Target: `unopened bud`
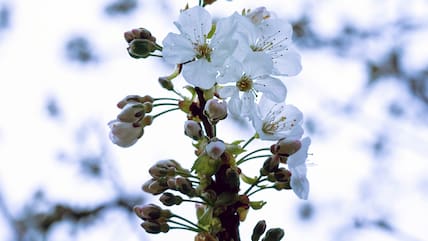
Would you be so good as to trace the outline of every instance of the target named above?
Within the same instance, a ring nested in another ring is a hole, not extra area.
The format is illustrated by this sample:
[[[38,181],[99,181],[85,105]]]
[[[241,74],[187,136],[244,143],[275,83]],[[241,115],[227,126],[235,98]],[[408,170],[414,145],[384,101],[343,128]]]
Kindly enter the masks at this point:
[[[219,140],[214,140],[216,141],[212,141],[206,145],[205,149],[208,156],[212,158],[212,159],[219,160],[221,156],[224,152],[226,150],[226,146],[223,141]]]
[[[251,238],[252,241],[258,241],[263,233],[265,232],[266,228],[266,224],[265,220],[260,220],[255,226],[253,230],[253,232]]]
[[[166,77],[159,77],[158,82],[159,80],[160,85],[165,89],[170,91],[174,89],[174,86],[171,80],[170,80]]]
[[[284,233],[283,229],[279,228],[272,228],[267,231],[265,237],[264,236],[263,241],[279,241],[284,237]]]
[[[150,193],[154,195],[158,195],[158,194],[162,193],[168,189],[168,185],[167,185],[166,181],[162,181],[162,179],[158,179],[152,178],[144,183],[142,187],[143,191]]]
[[[127,147],[131,146],[136,143],[139,138],[143,135],[144,131],[142,127],[136,126],[132,123],[125,122],[118,120],[113,120],[108,123],[108,124],[110,128],[109,137],[113,143],[121,147]]]
[[[146,113],[150,113],[153,109],[153,103],[151,102],[144,102],[143,105],[143,107]]]
[[[157,44],[147,39],[135,39],[130,42],[128,49],[127,47],[127,49],[130,56],[134,58],[146,58],[152,55],[153,51],[160,50]]]
[[[137,29],[133,29],[124,33],[124,36],[125,40],[129,43],[133,41],[131,40],[138,39],[147,39],[153,42],[156,42],[156,38],[155,37],[151,35],[150,31],[144,28],[135,28]]]
[[[144,230],[149,233],[153,234],[157,234],[161,232],[165,233],[169,231],[169,226],[168,224],[164,222],[160,223],[155,221],[146,221],[141,224],[141,225]]]
[[[288,181],[286,182],[275,182],[274,184],[274,188],[279,191],[285,189],[289,190],[291,189],[290,182]]]
[[[291,172],[285,168],[281,167],[276,171],[274,173],[275,180],[281,182],[290,182]]]
[[[161,217],[161,211],[162,211],[161,207],[158,206],[154,204],[147,204],[149,205],[139,206],[135,206],[133,209],[137,216],[144,220],[155,220]]]
[[[177,177],[175,180],[176,187],[177,191],[178,191],[189,196],[194,196],[195,190],[192,185],[190,181],[187,179],[183,177]]]
[[[149,115],[145,115],[147,116],[144,116],[141,122],[143,126],[148,126],[152,124],[153,122],[153,116]]]
[[[193,120],[187,120],[184,125],[184,131],[185,135],[193,139],[194,140],[199,140],[202,136],[202,129],[201,124]]]
[[[271,172],[273,172],[277,170],[279,166],[279,157],[272,155],[274,156],[270,156],[272,157],[267,158],[263,164],[263,169],[262,167],[263,173],[261,174],[266,175]]]
[[[121,109],[125,107],[126,105],[127,104],[133,102],[143,103],[148,102],[153,103],[154,100],[152,96],[146,95],[142,97],[138,95],[128,95],[117,103],[117,107]]]
[[[273,154],[277,154],[281,156],[287,157],[295,153],[301,148],[301,144],[300,140],[294,140],[280,139],[278,142],[271,147],[271,150]]]
[[[204,109],[204,115],[208,117],[209,121],[213,124],[215,124],[220,120],[224,120],[227,116],[227,106],[226,102],[222,101],[217,100],[219,99],[209,99],[206,103]]]
[[[168,192],[164,192],[159,199],[165,206],[170,206],[177,205],[182,204],[180,203],[184,200],[181,197]]]
[[[138,120],[143,117],[144,117],[145,113],[145,112],[144,108],[142,104],[138,102],[128,102],[123,108],[121,112],[118,114],[117,119],[121,121],[126,122],[132,123]]]
[[[180,164],[174,160],[170,159],[165,159],[167,160],[161,160],[157,162],[151,167],[149,169],[149,173],[153,176],[151,177],[158,178],[168,176],[175,176],[176,174],[176,170],[181,170],[182,168]]]

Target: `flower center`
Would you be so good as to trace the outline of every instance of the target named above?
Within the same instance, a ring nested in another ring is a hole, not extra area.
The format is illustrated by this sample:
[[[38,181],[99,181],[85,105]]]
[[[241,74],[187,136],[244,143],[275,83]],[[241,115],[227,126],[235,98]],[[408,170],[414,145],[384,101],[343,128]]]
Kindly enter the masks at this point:
[[[196,56],[197,59],[205,58],[209,63],[211,60],[211,56],[212,50],[207,43],[205,43],[201,45],[197,45],[195,49],[197,53]]]
[[[263,123],[262,131],[267,134],[273,134],[284,127],[285,121],[287,118],[284,116],[280,116],[278,120],[271,120],[267,122]]]
[[[251,78],[249,76],[245,75],[244,75],[236,82],[236,86],[240,91],[247,92],[251,90],[253,86],[253,82]]]

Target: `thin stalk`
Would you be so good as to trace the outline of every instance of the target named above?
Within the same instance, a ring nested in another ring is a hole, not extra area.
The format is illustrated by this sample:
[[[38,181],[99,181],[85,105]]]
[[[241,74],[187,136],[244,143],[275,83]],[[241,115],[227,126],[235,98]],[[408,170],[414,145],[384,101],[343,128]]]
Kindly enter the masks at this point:
[[[179,101],[180,101],[180,99],[165,97],[163,98],[154,98],[154,101],[164,100]]]
[[[241,160],[239,163],[237,161],[237,165],[241,164],[252,159],[263,158],[267,158],[273,156],[271,155],[260,155],[258,156],[250,157],[246,159]]]
[[[201,204],[207,204],[204,202],[195,200],[187,199],[182,199],[183,202],[189,202]]]
[[[157,104],[153,104],[153,107],[162,106],[178,106],[178,104],[176,103],[159,103]]]
[[[258,192],[262,190],[269,189],[270,188],[274,188],[274,186],[270,186],[266,187],[261,187],[258,189],[252,192],[247,195],[249,197]]]
[[[246,158],[253,154],[261,151],[270,150],[270,148],[263,148],[259,149],[249,153],[243,157],[239,160],[238,160],[236,164],[238,165],[244,162],[245,161],[245,157]]]
[[[261,182],[260,179],[261,181],[262,176],[260,175],[257,179],[244,193],[244,195],[247,195],[251,190],[251,189]]]
[[[255,139],[257,138],[257,133],[251,137],[242,147],[243,150],[247,145],[248,145]]]
[[[200,230],[201,231],[208,231],[198,225],[183,217],[176,215],[172,215],[172,217],[174,217],[186,222],[194,226]],[[168,220],[171,221],[172,223],[172,220]]]
[[[154,119],[160,116],[169,112],[176,111],[174,110],[179,110],[179,108],[174,108],[167,110],[159,113],[153,116],[153,120]]]

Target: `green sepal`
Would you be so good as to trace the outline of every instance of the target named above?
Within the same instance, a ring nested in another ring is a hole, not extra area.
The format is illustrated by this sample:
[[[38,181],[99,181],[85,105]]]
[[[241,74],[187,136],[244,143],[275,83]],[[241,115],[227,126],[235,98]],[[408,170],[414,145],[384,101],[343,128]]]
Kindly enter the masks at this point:
[[[261,209],[267,202],[265,201],[250,201],[249,205],[251,205],[249,206],[255,210]]]
[[[253,185],[257,183],[258,179],[258,177],[257,176],[252,178],[247,176],[241,172],[240,176],[242,181],[250,185]]]
[[[220,165],[220,162],[217,160],[211,158],[207,155],[200,155],[194,163],[192,167],[192,172],[193,170],[197,173],[201,175],[211,176],[215,174],[218,169]]]
[[[239,141],[235,141],[230,144],[226,144],[226,148],[228,152],[229,153],[233,155],[238,155],[246,151],[239,145],[244,141],[242,140],[237,140]]]

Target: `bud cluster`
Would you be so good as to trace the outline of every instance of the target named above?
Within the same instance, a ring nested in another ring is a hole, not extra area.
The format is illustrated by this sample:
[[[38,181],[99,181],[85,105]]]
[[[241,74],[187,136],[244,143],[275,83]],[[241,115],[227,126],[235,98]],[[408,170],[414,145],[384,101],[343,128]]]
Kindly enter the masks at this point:
[[[156,37],[152,36],[151,32],[144,28],[137,28],[131,30],[124,33],[124,39],[128,42],[129,46],[127,49],[130,56],[134,58],[146,58],[153,55],[152,53],[158,50],[162,50],[161,46],[156,43]]]
[[[152,124],[153,117],[150,115],[145,115],[151,112],[153,107],[153,97],[148,96],[141,97],[136,95],[130,95],[121,100],[117,105],[121,110],[116,119],[109,122],[110,131],[109,136],[112,142],[117,145],[123,147],[127,147],[131,146],[136,143],[139,138],[144,134],[144,127]]]
[[[164,233],[168,232],[170,228],[167,223],[168,219],[173,215],[169,210],[165,210],[154,204],[149,204],[142,206],[135,206],[134,211],[138,217],[145,221],[141,224],[142,228],[146,230],[146,232],[155,234],[157,233],[164,232]]]

